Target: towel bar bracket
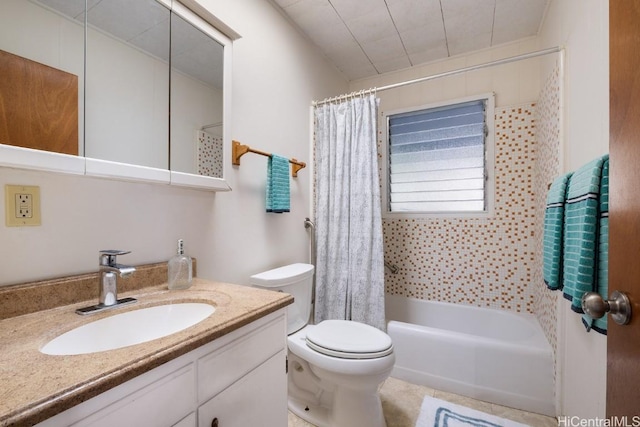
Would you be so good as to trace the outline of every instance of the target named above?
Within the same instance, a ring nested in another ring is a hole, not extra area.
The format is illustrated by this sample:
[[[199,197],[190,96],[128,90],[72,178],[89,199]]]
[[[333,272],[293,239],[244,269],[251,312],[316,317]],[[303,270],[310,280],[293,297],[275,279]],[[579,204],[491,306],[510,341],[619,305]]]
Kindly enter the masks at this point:
[[[293,177],[297,177],[297,172],[306,167],[306,164],[303,162],[299,162],[297,159],[293,158],[289,161],[292,165],[292,175]]]

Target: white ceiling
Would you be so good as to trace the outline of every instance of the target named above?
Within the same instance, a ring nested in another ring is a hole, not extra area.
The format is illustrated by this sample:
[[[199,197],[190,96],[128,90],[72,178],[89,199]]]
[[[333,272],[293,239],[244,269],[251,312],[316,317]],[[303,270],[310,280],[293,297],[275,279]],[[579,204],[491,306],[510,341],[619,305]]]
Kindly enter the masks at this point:
[[[510,42],[537,34],[549,0],[273,0],[345,75],[350,80],[362,78],[397,70],[448,57]]]

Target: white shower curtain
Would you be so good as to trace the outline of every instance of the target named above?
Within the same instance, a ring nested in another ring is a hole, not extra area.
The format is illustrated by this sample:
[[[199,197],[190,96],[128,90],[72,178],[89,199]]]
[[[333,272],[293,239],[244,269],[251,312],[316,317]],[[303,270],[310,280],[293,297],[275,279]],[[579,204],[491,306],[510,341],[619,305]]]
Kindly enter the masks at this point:
[[[316,291],[315,318],[316,322],[328,319],[343,319],[359,321],[385,330],[384,293],[384,267],[379,178],[376,139],[377,98],[373,95],[356,97],[340,103],[329,103],[315,107],[316,217]]]

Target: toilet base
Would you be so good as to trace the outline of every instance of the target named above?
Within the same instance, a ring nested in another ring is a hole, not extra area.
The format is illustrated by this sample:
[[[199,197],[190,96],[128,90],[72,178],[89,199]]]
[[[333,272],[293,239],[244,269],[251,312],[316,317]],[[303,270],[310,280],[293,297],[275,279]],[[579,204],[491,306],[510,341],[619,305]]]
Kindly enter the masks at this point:
[[[353,388],[348,385],[339,385],[334,382],[323,380],[314,372],[322,371],[317,368],[313,368],[304,360],[289,351],[288,396],[288,406],[290,411],[304,420],[319,427],[386,427],[380,399],[377,387],[359,387]],[[321,377],[327,377],[327,372],[322,372]]]
[[[329,409],[318,404],[311,404],[295,398],[289,395],[288,402],[288,410],[300,418],[318,427],[386,427],[386,423],[384,417],[380,400],[377,394],[372,401],[368,399],[358,401],[348,398],[341,400],[334,400],[332,413]],[[343,395],[353,397],[353,393],[346,393]],[[336,393],[336,397],[340,399],[340,393]]]
[[[384,418],[381,401],[379,396],[377,390],[371,393],[355,392],[349,389],[338,388],[334,396],[332,416],[332,426],[367,427],[386,427],[386,423]]]
[[[307,403],[293,397],[289,396],[288,401],[288,410],[300,418],[316,426],[322,427],[329,426],[329,413],[327,408],[316,404],[316,405]]]

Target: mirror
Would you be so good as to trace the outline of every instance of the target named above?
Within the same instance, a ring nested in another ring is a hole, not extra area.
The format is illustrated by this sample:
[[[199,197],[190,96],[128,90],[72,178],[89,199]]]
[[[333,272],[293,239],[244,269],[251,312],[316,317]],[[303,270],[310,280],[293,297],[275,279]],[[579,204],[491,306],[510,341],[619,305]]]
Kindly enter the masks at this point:
[[[177,185],[189,185],[188,174],[204,175],[195,185],[226,190],[223,180],[223,112],[229,101],[230,82],[222,76],[230,73],[230,41],[204,20],[176,1],[162,0],[3,0],[3,12],[0,16],[0,50],[33,61],[75,77],[67,86],[77,86],[77,94],[67,95],[77,99],[77,123],[73,119],[73,114],[64,113],[64,117],[72,117],[66,125],[77,131],[77,135],[71,137],[75,151],[65,151],[46,145],[37,145],[29,148],[86,156],[89,174],[89,158],[164,170]],[[13,143],[18,139],[41,142],[48,141],[49,137],[4,137],[0,118],[0,144],[26,145]],[[0,85],[0,102],[6,101],[6,91]],[[205,11],[198,9],[210,23],[216,20]],[[87,9],[86,54],[85,58],[85,1]],[[203,177],[216,177],[220,182],[210,184]],[[0,104],[0,116],[6,115]],[[58,106],[53,111],[62,111]]]
[[[86,108],[85,131],[85,157],[163,169],[168,169],[169,139],[168,135],[169,93],[170,11],[162,4],[154,0],[110,0],[88,5],[86,52]]]
[[[75,155],[83,155],[84,65],[84,1],[70,1],[42,0],[41,4],[24,0],[3,0],[0,16],[0,113],[0,144],[45,150]],[[65,10],[58,12],[52,8],[56,3]]]
[[[224,46],[216,41],[210,33],[210,26],[184,8],[174,8],[171,17],[171,76],[170,139],[171,143],[170,160],[170,170],[175,171],[222,178],[223,129],[223,79]]]

